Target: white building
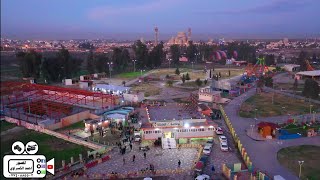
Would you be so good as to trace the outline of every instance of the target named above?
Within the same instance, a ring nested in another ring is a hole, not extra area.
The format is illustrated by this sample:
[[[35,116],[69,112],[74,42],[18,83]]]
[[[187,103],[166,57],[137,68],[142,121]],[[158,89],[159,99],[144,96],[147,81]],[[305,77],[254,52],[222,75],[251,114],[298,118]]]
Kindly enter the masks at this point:
[[[283,68],[287,71],[290,72],[295,72],[299,70],[300,69],[300,65],[294,64],[285,64]]]
[[[138,103],[143,101],[144,99],[144,93],[142,92],[138,92],[140,93],[124,93],[123,96],[124,100],[129,102]]]

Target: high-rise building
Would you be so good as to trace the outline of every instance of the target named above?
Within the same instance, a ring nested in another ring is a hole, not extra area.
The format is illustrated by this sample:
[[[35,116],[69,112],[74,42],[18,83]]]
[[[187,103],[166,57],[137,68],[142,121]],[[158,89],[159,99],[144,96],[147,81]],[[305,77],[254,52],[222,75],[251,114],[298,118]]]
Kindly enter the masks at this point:
[[[154,28],[155,34],[155,45],[159,44],[158,43],[158,27],[156,27]]]

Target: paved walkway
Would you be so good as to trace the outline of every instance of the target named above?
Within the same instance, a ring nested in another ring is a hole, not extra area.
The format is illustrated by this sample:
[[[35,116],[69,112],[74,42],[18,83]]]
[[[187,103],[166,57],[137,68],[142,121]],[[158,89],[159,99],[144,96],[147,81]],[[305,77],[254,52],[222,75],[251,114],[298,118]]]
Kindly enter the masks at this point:
[[[277,159],[277,151],[285,147],[303,145],[309,144],[312,145],[320,145],[320,137],[304,138],[290,140],[280,141],[283,143],[278,143],[278,140],[259,141],[255,141],[248,137],[245,131],[252,124],[256,123],[254,119],[250,118],[243,118],[238,116],[239,109],[241,104],[247,99],[256,93],[256,89],[251,89],[244,94],[232,100],[225,108],[225,112],[229,117],[236,132],[247,151],[253,163],[254,167],[264,171],[272,176],[276,175],[280,175],[287,179],[294,180],[298,179],[294,174],[284,167],[280,165]],[[281,117],[259,118],[259,121],[285,121],[289,116],[279,116]]]

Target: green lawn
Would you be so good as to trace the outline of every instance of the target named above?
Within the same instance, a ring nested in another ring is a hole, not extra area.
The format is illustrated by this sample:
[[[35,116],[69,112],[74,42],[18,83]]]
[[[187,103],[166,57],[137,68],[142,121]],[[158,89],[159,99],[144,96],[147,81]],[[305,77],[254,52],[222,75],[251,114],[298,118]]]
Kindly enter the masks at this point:
[[[142,71],[142,74],[141,71],[137,71],[135,72],[127,72],[119,74],[118,74],[114,77],[118,78],[133,79],[138,77],[148,72],[149,71]]]
[[[1,130],[1,132],[5,131],[14,127],[15,127],[15,124],[13,124],[3,120],[3,122],[2,120],[0,124]]]
[[[276,94],[274,96],[274,104],[272,104],[272,93],[266,93],[262,92],[264,93],[257,94],[251,97],[244,102],[241,106],[239,114],[242,117],[252,118],[255,117],[255,109],[259,109],[257,111],[257,116],[260,117],[269,117],[274,116],[285,115],[289,114],[294,115],[305,114],[309,112],[310,108],[309,103],[305,103],[304,101],[299,100],[282,95]],[[320,106],[319,105],[313,104],[313,109],[311,110],[318,112],[320,108]],[[281,108],[284,107],[286,108]]]
[[[186,82],[181,84],[181,86],[186,87],[192,87],[196,88],[203,87],[208,85],[208,83],[205,85],[202,80],[202,85],[200,86],[197,85],[194,80],[189,80],[191,81],[186,81]]]
[[[64,127],[57,130],[59,131],[62,130],[60,131],[75,129],[84,129],[85,126],[83,121],[82,121],[75,123],[69,126]]]
[[[79,154],[82,153],[85,158],[87,153],[88,148],[62,140],[52,136],[34,131],[30,130],[24,128],[20,131],[13,133],[6,134],[1,136],[1,154],[2,158],[5,154],[12,154],[11,149],[11,145],[16,141],[20,141],[25,144],[30,141],[34,141],[38,143],[39,147],[38,154],[44,154],[48,160],[55,157],[55,164],[60,169],[62,160],[66,160],[66,164],[70,162],[70,157],[74,156],[76,162],[79,158]]]
[[[284,166],[289,169],[293,172],[298,176],[299,174],[299,166],[298,161],[299,161],[303,160],[304,162],[302,166],[301,175],[301,179],[304,180],[319,180],[320,178],[320,146],[303,145],[301,146],[296,146],[292,147],[284,148],[279,151],[278,150],[277,156],[278,160],[282,166]]]

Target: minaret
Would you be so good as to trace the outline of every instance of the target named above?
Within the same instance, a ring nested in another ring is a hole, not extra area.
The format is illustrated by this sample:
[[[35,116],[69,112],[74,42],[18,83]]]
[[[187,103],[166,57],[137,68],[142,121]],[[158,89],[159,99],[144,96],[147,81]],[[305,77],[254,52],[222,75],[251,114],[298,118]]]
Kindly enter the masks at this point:
[[[155,36],[155,45],[159,44],[158,43],[158,27],[156,27],[154,28]]]
[[[188,28],[188,41],[191,41],[191,28]]]

